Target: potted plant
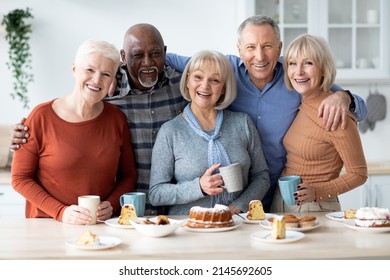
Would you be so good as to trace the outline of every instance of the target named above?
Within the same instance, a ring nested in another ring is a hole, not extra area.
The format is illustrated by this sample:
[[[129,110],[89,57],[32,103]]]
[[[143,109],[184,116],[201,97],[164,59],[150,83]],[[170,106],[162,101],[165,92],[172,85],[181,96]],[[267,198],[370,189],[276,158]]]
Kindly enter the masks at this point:
[[[29,7],[24,10],[20,9],[16,9],[3,16],[2,23],[5,27],[6,34],[5,38],[9,45],[8,55],[9,59],[7,63],[8,69],[10,69],[14,78],[13,87],[13,92],[11,92],[12,98],[18,97],[23,104],[24,108],[28,108],[29,99],[27,93],[27,87],[29,83],[33,81],[33,78],[31,62],[31,55],[29,43],[30,35],[32,31],[31,24],[27,20],[34,17],[33,16]]]

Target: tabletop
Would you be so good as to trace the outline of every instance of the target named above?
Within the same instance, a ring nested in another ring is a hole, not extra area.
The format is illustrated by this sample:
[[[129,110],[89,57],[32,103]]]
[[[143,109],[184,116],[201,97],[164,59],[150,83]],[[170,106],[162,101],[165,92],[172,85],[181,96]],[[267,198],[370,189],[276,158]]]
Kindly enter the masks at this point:
[[[133,229],[125,229],[113,227],[104,223],[83,226],[66,224],[50,219],[18,219],[0,218],[0,259],[16,260],[21,259],[98,259],[106,260],[113,259],[180,259],[184,260],[195,259],[201,260],[214,259],[312,259],[390,259],[390,232],[375,233],[359,231],[349,228],[341,221],[331,220],[322,213],[309,213],[316,216],[320,226],[310,231],[304,232],[304,237],[296,242],[277,244],[262,242],[251,237],[253,233],[263,234],[270,231],[258,224],[241,223],[236,229],[219,232],[191,232],[181,227],[169,236],[158,238],[147,237]],[[117,246],[109,249],[88,251],[70,247],[66,245],[67,241],[76,239],[87,229],[99,235],[120,238],[122,242]],[[187,216],[175,216],[169,218],[182,219],[187,219]],[[302,216],[308,213],[295,214]]]

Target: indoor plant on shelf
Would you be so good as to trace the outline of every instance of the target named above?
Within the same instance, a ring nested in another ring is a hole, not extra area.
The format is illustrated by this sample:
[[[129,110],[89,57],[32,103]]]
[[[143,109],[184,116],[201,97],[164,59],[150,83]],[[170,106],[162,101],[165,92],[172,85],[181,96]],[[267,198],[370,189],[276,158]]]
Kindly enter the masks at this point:
[[[6,34],[5,38],[9,45],[8,55],[9,59],[7,66],[11,71],[14,79],[13,86],[13,90],[11,93],[12,98],[18,97],[23,104],[24,108],[28,108],[29,99],[27,93],[27,87],[29,83],[33,81],[33,77],[31,63],[31,55],[29,43],[29,39],[32,31],[31,24],[27,20],[34,17],[32,16],[30,7],[24,10],[20,9],[16,9],[3,16],[2,23],[5,28]]]

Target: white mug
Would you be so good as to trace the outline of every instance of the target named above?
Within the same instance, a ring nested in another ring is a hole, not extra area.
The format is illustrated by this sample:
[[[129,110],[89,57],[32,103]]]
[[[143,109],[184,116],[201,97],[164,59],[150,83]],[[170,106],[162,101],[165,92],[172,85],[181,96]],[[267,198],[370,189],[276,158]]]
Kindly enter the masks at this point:
[[[94,195],[87,195],[83,196],[79,196],[78,199],[78,205],[80,206],[88,209],[90,213],[89,215],[92,217],[92,222],[91,220],[90,224],[96,224],[97,222],[97,209],[100,203],[100,196]]]
[[[241,167],[239,163],[235,163],[227,166],[224,166],[219,168],[220,174],[222,177],[224,183],[223,183],[222,187],[224,188],[230,193],[241,191],[243,188],[242,172]]]

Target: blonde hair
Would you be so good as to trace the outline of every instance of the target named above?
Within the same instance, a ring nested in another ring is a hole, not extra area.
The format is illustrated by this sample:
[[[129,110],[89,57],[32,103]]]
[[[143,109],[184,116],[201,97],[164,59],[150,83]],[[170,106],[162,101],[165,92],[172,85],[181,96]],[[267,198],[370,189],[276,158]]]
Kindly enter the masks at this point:
[[[114,73],[116,73],[120,63],[120,55],[118,49],[112,44],[106,41],[100,40],[87,40],[82,43],[77,50],[74,63],[76,64],[86,55],[88,55],[92,53],[98,53],[109,59],[110,59],[114,62],[115,66]]]
[[[306,57],[310,57],[322,69],[323,73],[323,78],[320,87],[321,90],[328,92],[333,84],[336,76],[336,69],[334,59],[330,48],[324,38],[317,36],[307,34],[303,34],[290,43],[291,44],[287,47],[283,63],[285,73],[284,78],[285,83],[288,89],[294,90],[292,85],[287,74],[288,65],[288,61],[295,58],[299,55],[302,55]]]
[[[226,57],[222,54],[216,51],[207,50],[203,50],[195,54],[190,60],[187,64],[182,74],[180,85],[180,90],[182,95],[187,101],[191,101],[189,90],[187,86],[187,80],[190,73],[201,68],[207,63],[213,64],[216,68],[221,78],[224,83],[224,95],[223,93],[218,101],[217,101],[215,109],[219,110],[227,108],[234,100],[237,94],[236,83],[232,67],[230,63]]]

